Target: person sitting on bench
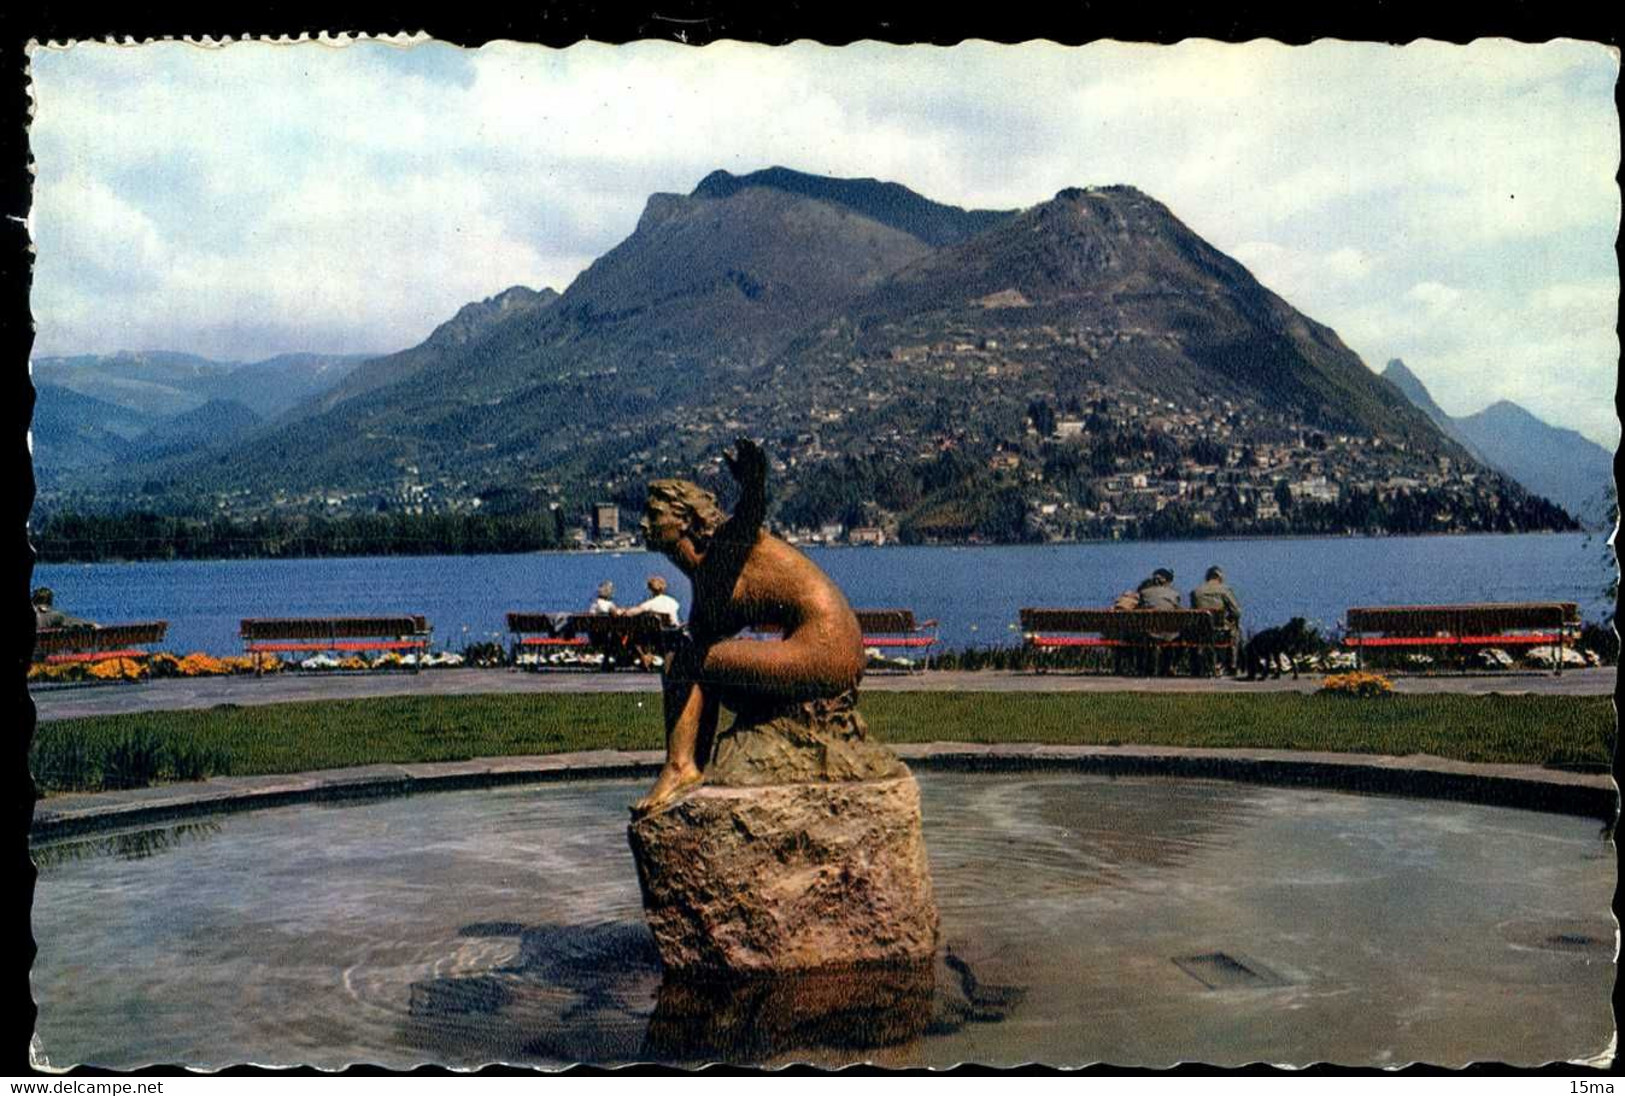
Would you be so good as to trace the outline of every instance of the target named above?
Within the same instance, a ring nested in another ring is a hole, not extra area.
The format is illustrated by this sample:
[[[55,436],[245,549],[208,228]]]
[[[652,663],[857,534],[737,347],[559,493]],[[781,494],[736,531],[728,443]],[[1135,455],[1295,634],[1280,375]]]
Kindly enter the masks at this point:
[[[647,583],[650,597],[638,605],[624,609],[617,609],[617,615],[632,616],[648,614],[659,618],[664,626],[671,628],[680,627],[679,604],[675,598],[666,593],[667,585],[663,577],[655,575],[648,578]],[[645,642],[634,642],[633,654],[645,670],[652,670],[659,664],[656,659],[663,654],[659,640],[652,644]]]
[[[586,611],[590,615],[609,615],[618,612],[614,600],[614,584],[609,581],[604,581],[598,586],[595,597]]]
[[[1222,569],[1215,565],[1208,569],[1203,583],[1191,591],[1189,596],[1191,609],[1216,610],[1222,613],[1229,642],[1226,671],[1237,672],[1237,657],[1241,625],[1241,608],[1233,590],[1227,583]],[[1213,651],[1203,651],[1204,660],[1212,657]]]
[[[1174,573],[1168,568],[1159,568],[1138,586],[1139,609],[1164,610],[1177,610],[1183,608],[1179,594],[1174,585]],[[1170,652],[1162,649],[1151,649],[1142,655],[1141,673],[1148,676],[1164,676],[1171,667]],[[1152,633],[1150,638],[1162,643],[1170,642],[1178,638],[1176,634],[1166,633]]]
[[[651,596],[639,605],[616,611],[625,615],[633,615],[643,613],[651,613],[664,617],[667,624],[673,627],[680,626],[679,612],[680,606],[675,598],[666,593],[667,587],[666,579],[658,575],[648,577],[647,586]]]
[[[79,628],[92,628],[97,626],[93,622],[66,614],[54,607],[54,592],[48,587],[43,586],[34,590],[31,598],[35,616],[36,629]]]

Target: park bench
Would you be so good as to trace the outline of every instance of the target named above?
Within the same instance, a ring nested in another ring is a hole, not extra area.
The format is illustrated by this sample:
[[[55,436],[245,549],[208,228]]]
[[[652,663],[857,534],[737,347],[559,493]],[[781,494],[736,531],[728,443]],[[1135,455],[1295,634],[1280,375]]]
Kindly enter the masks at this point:
[[[509,633],[514,637],[510,647],[511,659],[518,666],[520,653],[528,649],[540,651],[572,649],[584,656],[600,656],[594,660],[576,659],[562,664],[567,668],[598,668],[611,671],[618,665],[642,666],[639,653],[664,653],[675,630],[659,614],[641,613],[623,615],[571,613],[510,612],[507,616]],[[559,667],[560,663],[538,662],[537,666]]]
[[[1031,652],[1085,651],[1092,649],[1152,656],[1164,651],[1207,652],[1213,656],[1209,665],[1220,666],[1220,656],[1232,650],[1235,638],[1218,609],[1179,609],[1175,610],[1024,608],[1019,611],[1025,647]],[[1114,672],[1122,671],[1124,663],[1120,656],[1110,662]]]
[[[77,663],[93,663],[123,658],[139,663],[145,675],[151,652],[146,647],[162,642],[167,630],[167,621],[149,621],[100,626],[87,624],[56,628],[41,628],[36,631],[32,662],[50,665]]]
[[[1419,654],[1430,649],[1453,653],[1492,648],[1552,646],[1556,649],[1555,672],[1561,674],[1564,650],[1571,643],[1580,623],[1577,603],[1562,602],[1371,607],[1349,608],[1343,645],[1355,652],[1357,667],[1363,668],[1366,653],[1394,651]]]
[[[937,620],[917,621],[912,610],[888,608],[884,609],[854,609],[862,634],[862,641],[865,651],[907,650],[920,653],[921,659],[917,667],[909,667],[902,672],[928,669],[931,649],[937,644]],[[779,634],[781,630],[777,625],[765,624],[752,628],[752,634],[763,638]]]
[[[937,620],[917,622],[913,610],[889,608],[885,609],[857,609],[855,613],[862,631],[865,650],[876,650],[882,652],[897,650],[920,653],[920,671],[928,670],[931,651],[937,643]]]
[[[417,672],[430,644],[431,627],[422,615],[392,615],[367,617],[284,618],[241,619],[240,632],[245,654],[254,655],[257,673],[261,656],[279,657],[283,654],[312,652],[355,653],[370,651],[409,652],[412,672]]]
[[[564,628],[571,614],[567,612],[519,612],[506,613],[507,629],[510,635],[509,662],[515,669],[521,664],[520,656],[525,653],[538,653],[565,648],[579,648],[587,646],[588,640],[584,635],[564,634]]]

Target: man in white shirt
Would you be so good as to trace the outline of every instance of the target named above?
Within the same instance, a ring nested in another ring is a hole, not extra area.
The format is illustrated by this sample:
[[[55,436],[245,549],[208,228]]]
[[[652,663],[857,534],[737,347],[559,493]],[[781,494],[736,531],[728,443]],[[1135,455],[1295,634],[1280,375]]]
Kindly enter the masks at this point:
[[[665,627],[675,628],[679,626],[679,602],[666,593],[667,583],[660,575],[649,576],[647,584],[651,596],[643,602],[628,609],[618,610],[619,615],[652,614],[661,618],[661,622]],[[639,643],[634,651],[635,655],[646,671],[656,669],[664,664],[664,657],[660,650],[660,644],[650,645]]]
[[[676,599],[666,593],[667,583],[663,577],[656,575],[647,579],[647,585],[651,595],[646,601],[624,611],[629,614],[650,613],[661,615],[671,627],[679,626],[679,604]]]

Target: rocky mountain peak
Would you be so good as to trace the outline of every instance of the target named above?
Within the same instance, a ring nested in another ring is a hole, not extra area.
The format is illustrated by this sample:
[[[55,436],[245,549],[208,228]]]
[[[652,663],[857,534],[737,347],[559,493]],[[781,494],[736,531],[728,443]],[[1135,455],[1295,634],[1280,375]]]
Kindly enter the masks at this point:
[[[724,170],[714,171],[701,180],[690,197],[697,199],[725,199],[746,189],[766,188],[817,200],[845,209],[911,235],[935,248],[965,239],[1012,215],[1013,211],[971,210],[932,201],[900,184],[868,178],[839,178],[810,174],[777,166],[739,176]]]
[[[550,287],[537,291],[521,285],[516,285],[485,299],[464,305],[454,316],[433,331],[424,345],[440,348],[462,345],[484,335],[492,325],[521,312],[532,312],[545,308],[558,298],[559,294]]]

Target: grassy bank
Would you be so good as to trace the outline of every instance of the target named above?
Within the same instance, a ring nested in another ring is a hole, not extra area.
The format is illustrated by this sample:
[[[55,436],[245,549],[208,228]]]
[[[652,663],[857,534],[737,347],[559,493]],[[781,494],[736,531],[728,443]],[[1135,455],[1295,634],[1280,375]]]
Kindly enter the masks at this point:
[[[888,742],[962,741],[979,743],[1130,744],[1318,750],[1392,754],[1424,753],[1471,762],[1607,765],[1615,747],[1614,713],[1607,697],[1399,695],[1367,700],[1284,693],[1253,695],[1107,694],[873,693],[861,705],[873,732]],[[51,791],[133,785],[151,780],[296,772],[374,763],[435,761],[593,749],[649,749],[663,744],[658,697],[633,694],[518,695],[405,697],[174,711],[68,720],[42,724],[36,734],[34,772]]]

